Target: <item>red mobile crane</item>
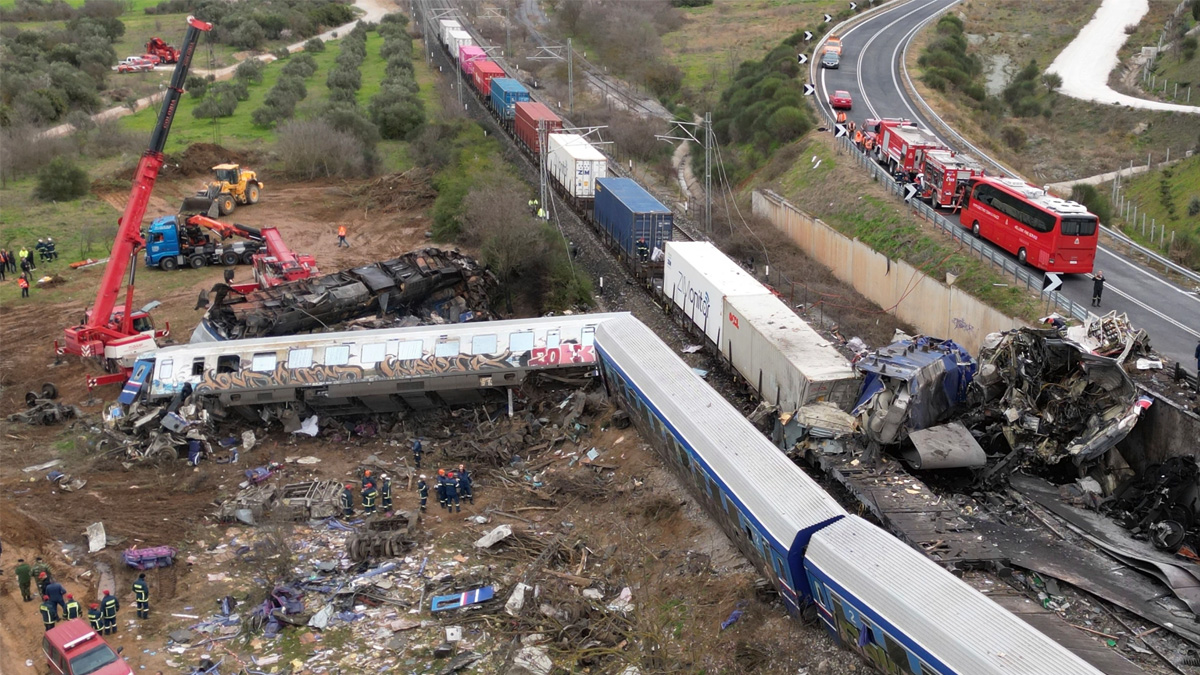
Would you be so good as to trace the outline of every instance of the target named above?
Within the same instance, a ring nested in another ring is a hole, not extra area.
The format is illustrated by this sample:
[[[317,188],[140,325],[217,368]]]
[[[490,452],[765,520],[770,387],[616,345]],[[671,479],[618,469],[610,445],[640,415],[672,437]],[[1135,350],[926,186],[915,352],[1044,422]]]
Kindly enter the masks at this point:
[[[151,54],[159,58],[161,63],[168,64],[176,63],[180,55],[180,51],[167,43],[160,38],[153,37],[146,43],[145,50],[147,54]]]
[[[54,342],[57,354],[76,354],[84,357],[102,359],[108,374],[88,379],[89,386],[121,382],[125,379],[127,369],[137,354],[157,347],[155,338],[169,335],[169,323],[164,331],[156,331],[146,311],[133,312],[133,303],[137,253],[145,244],[140,229],[150,196],[164,160],[163,152],[200,34],[211,30],[213,25],[189,16],[187,29],[174,73],[166,91],[156,125],[152,133],[148,149],[143,154],[135,172],[130,197],[118,224],[118,232],[93,305],[85,315],[82,324],[65,328],[63,345]],[[115,311],[122,278],[128,270],[124,309]]]

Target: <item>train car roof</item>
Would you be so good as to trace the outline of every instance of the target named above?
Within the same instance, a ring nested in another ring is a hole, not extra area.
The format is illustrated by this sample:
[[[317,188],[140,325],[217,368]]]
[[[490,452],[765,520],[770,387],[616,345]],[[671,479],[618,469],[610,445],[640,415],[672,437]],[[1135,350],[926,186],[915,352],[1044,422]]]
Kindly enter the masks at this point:
[[[837,502],[754,427],[744,416],[703,380],[645,325],[630,315],[607,321],[598,327],[596,345],[602,355],[636,384],[647,405],[656,408],[694,449],[711,474],[724,483],[745,508],[775,539],[790,547],[797,533],[823,524],[847,514]]]
[[[830,341],[815,330],[781,300],[772,294],[755,294],[751,295],[729,295],[725,299],[729,306],[745,317],[755,331],[803,374],[810,382],[825,382],[856,379],[858,375],[850,361],[835,348]]]
[[[634,213],[671,213],[670,209],[664,205],[650,193],[633,179],[621,177],[604,177],[596,179],[597,192],[606,189]]]
[[[152,353],[156,358],[181,353],[198,355],[238,353],[318,346],[329,344],[354,343],[448,337],[462,337],[575,325],[582,326],[594,325],[620,317],[628,316],[628,313],[596,313],[519,319],[397,328],[345,331],[195,343],[162,348]]]
[[[817,532],[812,538],[805,558],[833,581],[837,593],[856,597],[877,613],[866,612],[871,621],[894,636],[903,634],[954,672],[976,675],[1101,675],[1094,667],[895,537],[856,516],[849,516]]]

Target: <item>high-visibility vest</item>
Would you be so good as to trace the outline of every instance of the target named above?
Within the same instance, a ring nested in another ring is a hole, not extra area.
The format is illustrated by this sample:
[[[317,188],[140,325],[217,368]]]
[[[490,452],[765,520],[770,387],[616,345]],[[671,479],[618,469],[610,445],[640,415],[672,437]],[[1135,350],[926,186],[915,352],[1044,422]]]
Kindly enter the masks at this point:
[[[345,237],[347,233],[347,230],[345,226],[339,226],[338,231],[338,236],[341,237]]]
[[[66,619],[73,619],[80,618],[82,610],[81,604],[76,600],[72,600],[66,603]]]
[[[50,605],[46,603],[42,603],[39,607],[43,623],[48,625],[52,625],[55,623]]]

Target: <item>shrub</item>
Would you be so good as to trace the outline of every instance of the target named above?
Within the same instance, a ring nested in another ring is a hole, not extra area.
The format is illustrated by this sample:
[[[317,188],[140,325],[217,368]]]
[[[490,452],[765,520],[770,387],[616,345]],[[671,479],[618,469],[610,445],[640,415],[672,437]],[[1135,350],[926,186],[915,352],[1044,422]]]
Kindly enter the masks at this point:
[[[304,52],[308,54],[323,52],[326,48],[325,42],[318,37],[313,37],[306,41],[303,46]]]
[[[780,108],[771,114],[767,122],[767,129],[781,142],[787,142],[805,134],[810,128],[809,120],[800,109],[788,106]]]
[[[1200,214],[1200,196],[1193,196],[1189,202],[1187,209],[1187,213],[1189,217],[1194,217]]]
[[[325,120],[290,121],[279,128],[276,149],[285,173],[297,178],[308,179],[337,176],[350,177],[361,175],[363,171],[363,145],[353,134],[335,129]]]
[[[256,58],[250,58],[239,64],[235,71],[235,78],[240,81],[247,83],[260,83],[263,79],[263,74],[265,67],[262,61]]]
[[[56,157],[49,162],[38,174],[36,186],[34,192],[35,197],[44,201],[68,201],[77,199],[87,194],[89,186],[88,172],[65,157]]]
[[[305,80],[318,70],[318,66],[314,58],[306,52],[298,55],[283,66],[281,70],[281,76],[288,77],[298,77]]]
[[[303,100],[308,95],[304,81],[298,77],[294,76],[281,76],[271,90],[276,91],[285,92],[292,95],[295,101]]]
[[[257,49],[266,39],[266,31],[254,19],[247,19],[233,31],[230,42],[234,46],[243,49]]]
[[[1047,73],[1042,76],[1042,82],[1050,93],[1056,92],[1062,85],[1063,81],[1061,76],[1056,73]]]
[[[251,112],[252,123],[260,127],[268,128],[282,121],[290,118],[294,113],[294,102],[289,105],[279,103],[266,103],[265,101],[263,105]]]
[[[203,98],[207,88],[211,80],[203,76],[197,75],[189,75],[185,82],[185,91],[194,98]]]
[[[281,46],[271,52],[274,57],[278,60],[284,60],[288,59],[291,55],[290,51],[287,46]]]
[[[1098,216],[1101,223],[1109,223],[1111,218],[1111,209],[1108,200],[1093,185],[1083,184],[1076,184],[1072,186],[1070,199],[1080,203],[1087,207],[1089,211]]]
[[[361,74],[356,67],[348,67],[340,65],[330,71],[327,77],[326,84],[329,89],[341,88],[356,91],[361,88]]]
[[[194,117],[201,119],[219,118],[232,116],[237,108],[238,100],[235,87],[223,86],[230,83],[222,82],[209,88],[208,94],[193,110]]]
[[[372,120],[378,128],[381,135],[387,139],[412,139],[422,126],[425,116],[423,104],[408,88],[386,82],[371,100],[368,108]]]
[[[379,128],[364,113],[358,106],[334,103],[325,107],[321,112],[318,117],[337,131],[349,133],[359,140],[365,148],[373,148],[379,141],[381,136]]]
[[[1027,140],[1027,134],[1022,128],[1012,125],[1008,125],[1003,128],[1000,133],[1001,139],[1011,149],[1019,151],[1023,148]]]

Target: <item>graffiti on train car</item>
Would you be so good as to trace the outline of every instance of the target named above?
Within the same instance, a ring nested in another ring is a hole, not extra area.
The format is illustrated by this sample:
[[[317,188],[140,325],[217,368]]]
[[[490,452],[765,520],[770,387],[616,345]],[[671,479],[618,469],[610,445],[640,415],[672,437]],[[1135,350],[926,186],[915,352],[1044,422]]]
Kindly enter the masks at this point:
[[[596,354],[593,346],[574,343],[565,343],[553,348],[537,347],[532,349],[528,359],[528,365],[536,367],[572,364],[591,364],[596,362]]]

